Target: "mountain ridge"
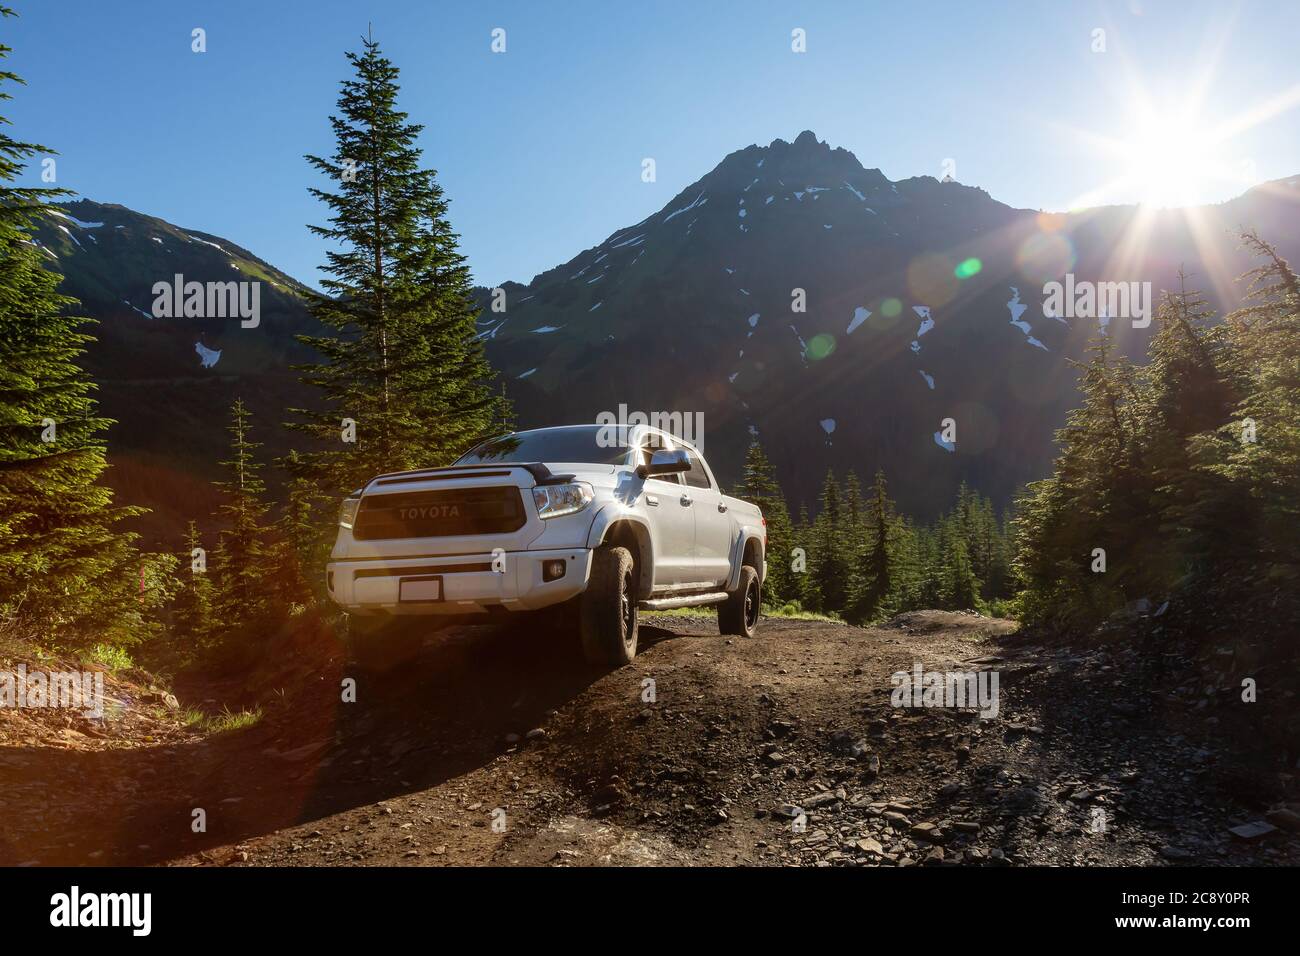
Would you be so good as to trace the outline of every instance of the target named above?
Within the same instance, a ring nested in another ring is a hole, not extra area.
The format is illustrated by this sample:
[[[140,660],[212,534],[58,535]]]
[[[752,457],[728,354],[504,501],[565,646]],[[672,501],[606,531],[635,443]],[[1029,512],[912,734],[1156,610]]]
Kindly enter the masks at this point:
[[[794,505],[814,504],[826,469],[886,470],[905,509],[921,514],[947,500],[963,479],[1004,505],[1016,487],[1045,473],[1053,456],[1052,435],[1076,399],[1070,366],[1097,327],[1048,319],[1038,307],[1038,285],[1066,265],[1083,279],[1105,277],[1108,259],[1138,215],[1134,207],[1104,207],[1070,215],[1011,208],[977,187],[921,175],[895,181],[807,131],[794,138],[735,149],[656,211],[525,282],[506,281],[504,314],[492,311],[492,289],[478,287],[481,335],[525,426],[582,421],[619,408],[704,414],[709,460],[726,483],[736,480],[750,438],[761,438]],[[81,198],[59,206],[68,220],[43,223],[35,238],[67,278],[64,286],[99,323],[87,358],[105,413],[119,421],[109,434],[112,476],[128,500],[159,507],[158,527],[171,529],[213,493],[207,485],[225,451],[226,410],[237,394],[250,404],[268,459],[291,447],[283,410],[314,401],[290,367],[316,359],[294,336],[321,331],[304,307],[304,285],[237,243],[114,204]],[[1300,254],[1298,181],[1293,178],[1260,185],[1230,201],[1195,210],[1223,240],[1212,251],[1240,273],[1245,262],[1229,251],[1228,230],[1253,225],[1294,260]],[[167,320],[151,318],[152,285],[179,272],[193,280],[260,279],[266,283],[259,331],[228,320]],[[1198,255],[1179,210],[1150,213],[1150,248],[1135,270],[1158,287]],[[1117,325],[1111,330],[1122,349],[1141,355],[1147,335]],[[933,437],[944,418],[956,418],[960,437],[951,451]],[[794,288],[806,296],[805,311],[792,310]],[[971,260],[980,267],[958,279],[953,271]]]
[[[908,507],[946,499],[961,480],[971,481],[1004,505],[1016,487],[1046,472],[1051,456],[1051,435],[1076,397],[1067,358],[1079,358],[1091,330],[1039,316],[1038,287],[1072,269],[1083,279],[1106,280],[1111,255],[1140,213],[1136,206],[1058,215],[1013,208],[978,187],[919,175],[895,182],[806,130],[793,140],[735,150],[649,215],[524,283],[504,282],[506,312],[492,312],[491,289],[479,288],[482,335],[528,425],[581,420],[618,407],[706,413],[724,437],[721,451],[710,455],[719,473],[735,478],[750,435],[762,437],[796,501],[814,501],[825,468],[869,470],[880,465],[916,492],[901,497]],[[984,456],[954,465],[919,464],[943,415],[930,394],[916,398],[928,418],[911,422],[911,434],[862,427],[848,393],[859,392],[874,409],[911,401],[904,379],[935,393],[952,384],[945,401],[971,414],[975,442],[958,443],[953,457]],[[1229,217],[1295,249],[1295,180],[1274,183],[1197,212],[1218,217],[1226,241]],[[1156,289],[1169,285],[1195,249],[1180,211],[1143,212],[1152,225],[1152,251],[1127,268]],[[750,385],[822,406],[798,422]],[[1149,333],[1112,329],[1122,348],[1140,356]],[[1029,369],[1023,355],[1002,354],[1026,346],[1052,355],[1051,364]],[[891,328],[923,308],[928,330]],[[792,288],[808,293],[807,312],[791,312]],[[1248,207],[1257,200],[1281,209],[1262,216]],[[977,271],[954,282],[952,272],[968,261]],[[810,365],[828,382],[800,381]],[[817,435],[823,420],[842,430]],[[789,437],[810,428],[817,441]],[[785,342],[764,341],[774,326]],[[870,351],[854,343],[873,339]]]

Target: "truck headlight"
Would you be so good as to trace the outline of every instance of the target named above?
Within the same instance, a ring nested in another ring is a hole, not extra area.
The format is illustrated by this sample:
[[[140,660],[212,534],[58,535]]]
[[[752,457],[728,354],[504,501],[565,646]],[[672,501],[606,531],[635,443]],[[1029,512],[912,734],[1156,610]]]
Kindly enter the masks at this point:
[[[352,529],[356,518],[360,502],[360,496],[356,497],[349,497],[344,500],[341,505],[338,522],[340,526],[346,529]]]
[[[536,486],[532,491],[535,504],[540,517],[546,519],[575,513],[582,510],[593,500],[594,494],[591,485],[585,482],[574,482],[561,484]]]

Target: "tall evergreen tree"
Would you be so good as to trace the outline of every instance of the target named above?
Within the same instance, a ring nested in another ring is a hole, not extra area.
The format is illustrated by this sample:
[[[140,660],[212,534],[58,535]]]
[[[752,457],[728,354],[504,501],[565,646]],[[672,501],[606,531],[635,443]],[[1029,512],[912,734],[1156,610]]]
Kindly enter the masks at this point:
[[[896,587],[901,583],[894,579],[895,566],[900,556],[900,546],[895,506],[888,494],[884,472],[878,468],[865,509],[864,529],[855,552],[855,568],[852,578],[853,583],[848,598],[848,619],[860,623],[869,621],[879,614],[890,610],[891,598],[897,599]]]
[[[265,500],[265,485],[260,476],[261,466],[253,454],[261,445],[251,440],[250,414],[240,398],[232,406],[229,430],[231,437],[231,458],[220,463],[227,476],[216,484],[226,494],[218,513],[224,523],[213,556],[214,591],[213,602],[214,620],[219,623],[219,642],[234,662],[248,657],[265,630],[285,609],[277,597],[274,579],[280,568],[281,558],[265,517],[270,507]]]
[[[172,606],[172,634],[175,644],[181,645],[188,655],[198,652],[206,643],[212,626],[212,584],[205,565],[197,567],[193,552],[203,546],[195,521],[189,521],[184,547],[178,558],[179,578]]]
[[[1067,417],[1067,426],[1056,433],[1061,450],[1052,477],[1029,485],[1017,508],[1017,570],[1034,602],[1024,608],[1031,621],[1047,616],[1062,624],[1071,618],[1094,618],[1127,599],[1139,597],[1146,584],[1140,559],[1141,539],[1155,530],[1148,519],[1152,481],[1139,456],[1134,397],[1135,370],[1126,358],[1112,358],[1110,340],[1103,335],[1092,342],[1089,361],[1080,365],[1083,403]],[[1099,549],[1104,552],[1105,571],[1093,571]]]
[[[1262,262],[1248,273],[1248,305],[1228,316],[1225,325],[1230,347],[1223,364],[1238,400],[1220,425],[1189,440],[1193,474],[1204,483],[1196,500],[1184,499],[1180,516],[1190,528],[1193,556],[1218,593],[1230,581],[1239,598],[1267,599],[1280,621],[1300,617],[1300,522],[1300,280],[1276,249],[1253,233],[1245,233],[1242,241]]]
[[[1218,478],[1192,469],[1192,439],[1227,422],[1238,399],[1230,379],[1227,328],[1211,324],[1214,318],[1200,294],[1188,291],[1181,284],[1178,293],[1167,293],[1157,313],[1158,330],[1149,347],[1150,359],[1138,377],[1137,432],[1146,468],[1152,479],[1150,509],[1152,532],[1136,543],[1133,558],[1141,563],[1150,588],[1162,593],[1189,570],[1191,536],[1214,537],[1214,529],[1233,519],[1230,511],[1209,508],[1211,502],[1223,500],[1210,493]],[[1214,548],[1208,539],[1202,547]]]
[[[792,560],[792,574],[799,601],[803,607],[810,608],[814,606],[817,599],[814,582],[810,573],[808,556],[813,546],[811,521],[806,503],[801,502],[794,528],[794,544],[799,556],[798,568]]]
[[[337,502],[324,494],[314,482],[302,477],[294,477],[287,484],[283,513],[277,523],[277,590],[283,600],[290,603],[315,603],[324,607],[328,600],[324,579],[324,570],[331,551]],[[298,453],[292,451],[283,463],[290,474],[294,474]]]
[[[304,381],[321,389],[326,405],[321,411],[294,410],[301,419],[292,425],[329,448],[305,453],[292,463],[299,476],[314,481],[325,493],[344,494],[381,472],[444,464],[490,430],[501,410],[489,382],[491,375],[476,328],[469,271],[447,218],[448,203],[432,169],[422,168],[417,139],[422,129],[397,108],[399,71],[369,37],[359,53],[346,54],[355,75],[342,82],[337,115],[330,118],[336,145],[330,157],[307,156],[314,169],[337,182],[335,191],[314,188],[309,191],[330,209],[329,225],[310,228],[336,247],[326,253],[328,277],[310,303],[312,312],[333,334],[301,338],[321,353],[323,362],[302,368]],[[344,418],[355,422],[355,442],[339,441]]]
[[[764,597],[771,603],[778,604],[797,599],[799,595],[791,568],[791,553],[794,547],[794,531],[785,499],[775,475],[775,471],[758,441],[754,440],[749,447],[740,484],[736,491],[736,496],[760,506],[766,522],[768,577],[764,585]]]
[[[979,607],[979,582],[969,555],[966,540],[957,517],[951,516],[940,520],[937,533],[941,557],[939,595],[939,606],[944,609],[957,610],[975,609]]]
[[[849,564],[842,537],[843,521],[842,492],[833,472],[828,470],[820,500],[821,508],[811,527],[806,596],[811,609],[830,613],[842,611],[846,601]]]
[[[32,239],[38,219],[57,215],[48,202],[67,193],[57,189],[17,187],[12,184],[33,155],[51,151],[0,132],[0,619],[30,622],[46,640],[134,643],[147,628],[149,570],[155,559],[140,556],[117,524],[140,510],[113,506],[111,490],[98,483],[106,467],[104,432],[111,422],[97,414],[90,379],[77,364],[91,337],[80,329],[90,320],[75,314],[77,301],[56,291],[62,276],[46,267],[47,252]],[[23,83],[15,73],[0,70],[0,84]],[[0,59],[7,58],[12,49],[0,44]],[[0,7],[0,18],[13,16],[11,9]],[[12,99],[3,88],[0,100]]]

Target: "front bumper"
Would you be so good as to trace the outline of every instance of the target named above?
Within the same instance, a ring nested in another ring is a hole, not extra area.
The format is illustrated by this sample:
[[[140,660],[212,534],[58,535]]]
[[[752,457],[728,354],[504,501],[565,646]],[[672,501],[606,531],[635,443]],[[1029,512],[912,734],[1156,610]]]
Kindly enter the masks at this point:
[[[498,610],[517,611],[535,610],[566,601],[585,591],[591,568],[591,549],[574,549],[501,552],[494,563],[493,553],[463,555],[349,560],[341,557],[327,564],[327,585],[332,600],[349,613],[412,615],[461,615]],[[400,602],[399,597],[400,582],[403,576],[424,576],[439,575],[442,581],[442,598],[435,602]],[[564,560],[566,574],[554,581],[543,581],[543,563],[549,560]]]

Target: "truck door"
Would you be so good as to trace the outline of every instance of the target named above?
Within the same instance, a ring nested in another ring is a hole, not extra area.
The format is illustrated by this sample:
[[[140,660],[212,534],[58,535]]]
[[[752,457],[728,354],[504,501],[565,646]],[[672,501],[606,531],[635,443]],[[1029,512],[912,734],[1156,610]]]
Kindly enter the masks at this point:
[[[695,538],[695,516],[679,474],[647,477],[644,482],[643,492],[655,558],[654,587],[661,587],[691,583],[700,580],[692,554]],[[670,447],[659,434],[649,432],[641,443],[642,460],[648,464],[652,451]]]
[[[733,520],[721,492],[711,479],[701,456],[695,449],[683,445],[690,456],[691,469],[682,475],[685,491],[692,501],[690,508],[694,513],[694,525],[695,537],[693,555],[697,579],[713,584],[722,584],[729,578]]]

